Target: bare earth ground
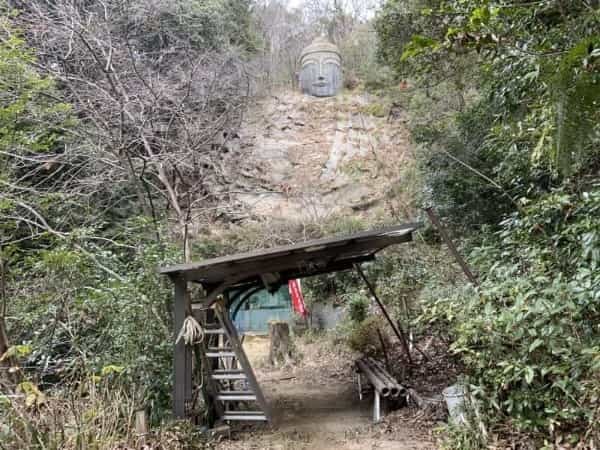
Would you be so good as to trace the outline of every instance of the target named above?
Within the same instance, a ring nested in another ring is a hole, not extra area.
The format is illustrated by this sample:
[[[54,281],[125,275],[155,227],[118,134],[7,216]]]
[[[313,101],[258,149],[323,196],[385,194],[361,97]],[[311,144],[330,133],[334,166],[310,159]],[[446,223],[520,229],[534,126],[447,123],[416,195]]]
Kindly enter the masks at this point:
[[[297,343],[298,350],[302,356],[294,366],[282,369],[271,369],[265,363],[268,352],[268,337],[247,337],[244,344],[255,369],[268,401],[273,410],[274,422],[272,427],[261,425],[235,426],[230,440],[225,440],[218,444],[217,449],[305,449],[334,450],[393,449],[399,450],[420,449],[435,449],[430,423],[423,423],[418,420],[419,411],[411,408],[404,408],[386,415],[383,422],[378,424],[372,424],[372,394],[367,394],[361,402],[358,397],[355,376],[352,370],[354,356],[342,347],[336,346],[326,339],[310,343],[301,341]]]

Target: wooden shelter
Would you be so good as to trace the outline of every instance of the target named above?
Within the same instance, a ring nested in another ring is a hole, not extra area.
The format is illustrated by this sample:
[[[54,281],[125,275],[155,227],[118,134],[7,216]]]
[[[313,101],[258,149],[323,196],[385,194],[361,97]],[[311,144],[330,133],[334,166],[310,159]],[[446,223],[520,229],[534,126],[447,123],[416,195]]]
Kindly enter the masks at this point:
[[[238,296],[243,295],[247,296],[258,289],[265,288],[274,291],[289,280],[351,269],[364,262],[374,260],[377,253],[388,246],[411,241],[413,232],[421,226],[415,223],[401,225],[342,236],[313,240],[301,243],[210,259],[196,263],[182,264],[161,268],[160,273],[169,276],[174,284],[174,334],[178,336],[187,316],[192,315],[204,323],[208,320],[206,316],[216,311],[222,332],[227,335],[230,351],[220,350],[211,352],[210,347],[200,352],[205,354],[199,360],[207,364],[206,354],[222,359],[228,356],[238,359],[242,369],[235,373],[225,363],[225,368],[208,363],[214,370],[206,376],[218,380],[229,375],[233,376],[238,373],[240,379],[247,379],[251,389],[245,393],[235,392],[218,392],[219,386],[211,388],[209,381],[203,385],[205,399],[215,404],[216,414],[225,420],[269,420],[268,408],[239,341],[236,330],[229,317],[229,308],[235,299],[230,297],[229,293],[235,291]],[[176,417],[183,418],[190,415],[190,405],[193,400],[192,372],[193,368],[191,348],[180,339],[175,345],[174,362],[174,374],[173,409]],[[229,412],[215,400],[232,401],[239,398],[257,400],[265,414],[248,411]],[[191,299],[189,286],[193,283],[201,285],[202,297]]]

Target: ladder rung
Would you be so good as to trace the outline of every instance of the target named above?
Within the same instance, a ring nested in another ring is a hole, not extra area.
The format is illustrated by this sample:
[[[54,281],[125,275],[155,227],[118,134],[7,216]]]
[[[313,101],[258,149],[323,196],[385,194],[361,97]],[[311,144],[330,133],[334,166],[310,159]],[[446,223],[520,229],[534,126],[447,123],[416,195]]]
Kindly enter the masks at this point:
[[[217,370],[211,375],[213,379],[220,380],[241,380],[247,378],[246,374],[242,371],[234,371],[230,370],[226,371],[219,371]]]
[[[209,329],[204,329],[204,333],[207,334],[225,334],[225,330],[222,328],[207,328]]]
[[[233,349],[228,347],[209,347],[208,350],[210,352],[233,352]]]
[[[254,393],[247,391],[222,391],[217,394],[217,399],[223,401],[252,401],[256,400],[256,396]]]
[[[266,415],[261,411],[230,411],[225,413],[222,417],[223,420],[244,421],[244,420],[251,421],[267,421]]]
[[[235,352],[231,351],[218,351],[216,352],[206,352],[206,357],[212,358],[231,357],[236,357],[236,356]]]

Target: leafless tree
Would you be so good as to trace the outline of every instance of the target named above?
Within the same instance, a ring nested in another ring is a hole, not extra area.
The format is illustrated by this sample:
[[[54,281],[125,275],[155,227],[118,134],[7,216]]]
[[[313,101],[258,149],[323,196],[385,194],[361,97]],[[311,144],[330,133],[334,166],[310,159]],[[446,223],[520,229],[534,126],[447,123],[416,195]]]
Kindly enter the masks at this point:
[[[365,36],[370,30],[368,24],[380,2],[376,0],[308,0],[297,3],[292,9],[287,1],[275,0],[263,0],[256,3],[255,12],[258,18],[265,45],[262,58],[262,72],[265,76],[264,85],[268,88],[276,86],[296,87],[299,58],[304,47],[310,43],[316,36],[326,36],[340,47],[344,57],[354,66],[358,60],[362,60],[364,64],[368,64],[365,54],[372,55],[375,51],[375,36]],[[367,43],[370,48],[359,48]],[[355,72],[355,67],[349,67]]]
[[[305,10],[301,8],[290,9],[285,2],[278,0],[267,0],[259,3],[255,9],[265,46],[263,50],[261,71],[264,77],[263,83],[267,89],[276,86],[296,87],[299,57],[303,48],[308,45],[318,32],[314,25],[307,20]]]
[[[177,2],[148,0],[135,2],[111,1],[84,2],[75,0],[34,0],[20,5],[22,12],[17,18],[29,41],[37,50],[39,68],[54,78],[77,114],[78,124],[68,131],[74,134],[69,145],[60,154],[18,163],[44,176],[36,188],[60,186],[60,191],[73,193],[94,203],[99,214],[121,200],[126,192],[132,192],[136,200],[133,204],[148,216],[158,217],[157,204],[167,206],[185,242],[185,255],[189,257],[187,227],[198,211],[213,214],[226,206],[227,167],[236,156],[228,152],[227,144],[241,122],[248,94],[249,84],[245,63],[234,48],[216,51],[193,45],[186,33],[164,27],[157,31],[151,28],[166,18],[177,17]],[[40,226],[39,217],[33,222]]]

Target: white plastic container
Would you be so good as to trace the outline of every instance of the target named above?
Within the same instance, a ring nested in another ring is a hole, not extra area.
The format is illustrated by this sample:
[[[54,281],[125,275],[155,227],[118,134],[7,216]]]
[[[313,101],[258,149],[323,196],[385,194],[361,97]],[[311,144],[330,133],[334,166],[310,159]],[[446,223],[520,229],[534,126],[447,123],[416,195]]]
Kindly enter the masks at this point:
[[[443,390],[442,394],[445,400],[449,414],[449,420],[457,424],[462,424],[466,422],[465,411],[465,389],[463,385],[459,384],[450,386]]]

